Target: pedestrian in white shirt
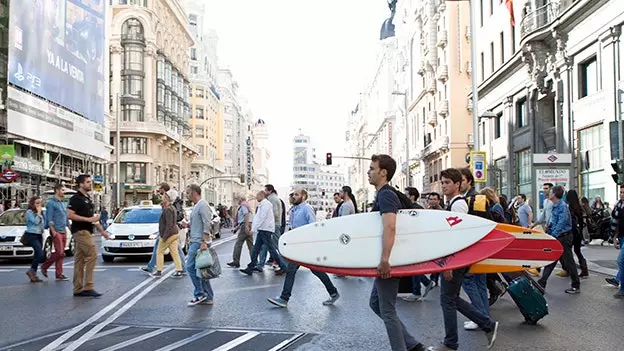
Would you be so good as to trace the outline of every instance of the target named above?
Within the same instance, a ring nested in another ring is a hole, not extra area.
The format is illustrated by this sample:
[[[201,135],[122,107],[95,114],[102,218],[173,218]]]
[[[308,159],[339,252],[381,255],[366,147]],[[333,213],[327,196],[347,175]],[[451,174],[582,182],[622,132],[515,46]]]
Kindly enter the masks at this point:
[[[277,242],[271,238],[275,230],[275,219],[273,211],[273,206],[266,198],[266,193],[263,191],[259,191],[256,196],[258,203],[256,214],[253,219],[251,231],[257,233],[254,247],[251,256],[251,261],[246,269],[241,269],[240,271],[248,275],[252,275],[254,269],[257,265],[258,256],[261,250],[263,245],[266,245],[272,257],[276,259],[280,268],[276,273],[276,275],[281,275],[285,273],[287,267],[277,250]]]

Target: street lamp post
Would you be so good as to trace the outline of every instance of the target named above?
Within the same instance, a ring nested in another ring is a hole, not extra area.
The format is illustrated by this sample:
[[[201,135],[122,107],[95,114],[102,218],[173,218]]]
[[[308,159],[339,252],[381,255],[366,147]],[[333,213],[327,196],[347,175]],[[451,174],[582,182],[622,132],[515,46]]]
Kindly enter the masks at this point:
[[[406,183],[409,188],[411,185],[410,165],[409,146],[409,127],[408,114],[407,91],[403,92],[394,91],[391,95],[399,95],[404,97],[404,108],[405,130],[405,155],[406,159],[405,164],[406,162]]]

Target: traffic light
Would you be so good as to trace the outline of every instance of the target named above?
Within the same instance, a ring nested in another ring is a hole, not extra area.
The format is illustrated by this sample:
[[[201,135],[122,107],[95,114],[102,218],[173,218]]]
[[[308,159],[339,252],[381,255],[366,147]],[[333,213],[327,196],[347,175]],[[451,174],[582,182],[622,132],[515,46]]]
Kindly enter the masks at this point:
[[[332,153],[327,153],[326,156],[326,165],[332,165]]]
[[[624,183],[624,176],[623,172],[624,168],[624,160],[620,159],[611,163],[611,165],[615,173],[611,175],[613,179],[617,185],[623,185]]]

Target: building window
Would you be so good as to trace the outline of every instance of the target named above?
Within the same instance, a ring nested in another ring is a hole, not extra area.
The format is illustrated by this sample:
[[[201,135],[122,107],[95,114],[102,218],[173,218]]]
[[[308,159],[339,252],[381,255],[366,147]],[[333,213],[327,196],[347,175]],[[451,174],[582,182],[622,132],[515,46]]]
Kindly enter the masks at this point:
[[[195,48],[191,48],[190,51],[190,59],[193,60],[197,60],[197,49]]]
[[[505,49],[504,36],[504,32],[500,32],[499,39],[500,37],[500,63],[502,66],[505,62]]]
[[[135,137],[121,137],[121,154],[147,154],[147,138]]]
[[[143,77],[136,75],[122,75],[122,81],[123,87],[122,92],[124,96],[131,96],[138,99],[143,99]]]
[[[529,149],[527,149],[516,153],[517,186],[518,192],[516,193],[521,194],[530,195],[531,191],[531,170],[531,154]]]
[[[484,23],[484,1],[482,0],[480,0],[480,8],[479,6],[480,14],[480,26],[483,27]]]
[[[492,74],[495,70],[495,59],[494,48],[494,44],[492,41],[490,44],[490,71]]]
[[[502,116],[503,118],[502,111],[500,114],[499,112],[494,120],[494,139],[497,139],[501,137],[502,133]]]
[[[481,80],[482,82],[485,78],[485,73],[484,68],[485,64],[484,59],[484,54],[485,53],[481,52],[480,57],[480,74]]]
[[[124,104],[126,105],[122,105],[122,111],[123,121],[134,122],[144,122],[143,108],[144,107],[140,105],[136,105]]]
[[[494,7],[494,0],[490,0],[490,15],[493,15]]]
[[[579,99],[593,94],[597,92],[599,88],[598,79],[597,60],[596,56],[594,56],[579,65],[580,81],[579,92],[580,94]]]
[[[196,126],[195,129],[195,137],[202,138],[204,138],[204,127],[202,126]]]
[[[198,119],[205,119],[204,112],[204,108],[199,106],[195,108],[195,118]]]
[[[512,55],[515,53],[516,49],[516,35],[515,26],[513,25],[511,25],[511,32],[510,30],[511,36],[511,43]]]
[[[144,32],[143,27],[141,23],[138,19],[134,18],[129,18],[131,19],[126,20],[122,26],[122,39],[131,40],[135,40],[144,41]]]
[[[204,92],[204,91],[205,90],[197,88],[199,89],[196,89],[195,94],[196,97],[204,98],[205,97]]]
[[[193,25],[197,25],[198,16],[195,14],[190,14],[189,17],[189,24]]]
[[[495,160],[495,164],[498,171],[497,177],[498,191],[499,196],[502,195],[513,195],[511,194],[507,194],[508,189],[507,166],[507,158],[500,158],[502,159]]]
[[[144,55],[144,50],[143,46],[135,44],[123,44],[123,58],[124,70],[143,71]]]
[[[517,129],[523,128],[524,127],[528,125],[527,106],[527,102],[526,98],[522,98],[516,102],[516,125]]]
[[[583,196],[592,199],[599,195],[604,199],[605,191],[605,174],[603,166],[603,159],[605,140],[604,129],[602,124],[594,126],[578,131],[579,145],[579,158],[581,161],[581,184]]]
[[[120,164],[121,174],[121,182],[126,183],[131,183],[147,184],[146,173],[146,163],[129,163],[123,162]]]

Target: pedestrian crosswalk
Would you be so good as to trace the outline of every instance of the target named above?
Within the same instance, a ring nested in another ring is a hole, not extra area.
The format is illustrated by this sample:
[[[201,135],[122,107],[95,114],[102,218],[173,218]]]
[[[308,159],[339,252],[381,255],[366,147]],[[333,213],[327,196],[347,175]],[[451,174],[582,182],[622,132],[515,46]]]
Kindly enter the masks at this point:
[[[116,325],[109,325],[77,348],[77,350],[111,351],[122,350],[148,350],[163,351],[186,350],[241,351],[278,351],[293,350],[309,341],[311,335],[304,333],[273,331],[241,330],[233,329],[210,329],[152,326]],[[11,345],[0,347],[0,351],[30,351],[40,350],[55,340],[66,331],[64,330],[55,333],[35,338]],[[83,334],[77,334],[54,349],[56,351],[68,348],[72,349],[73,342],[81,338]]]

